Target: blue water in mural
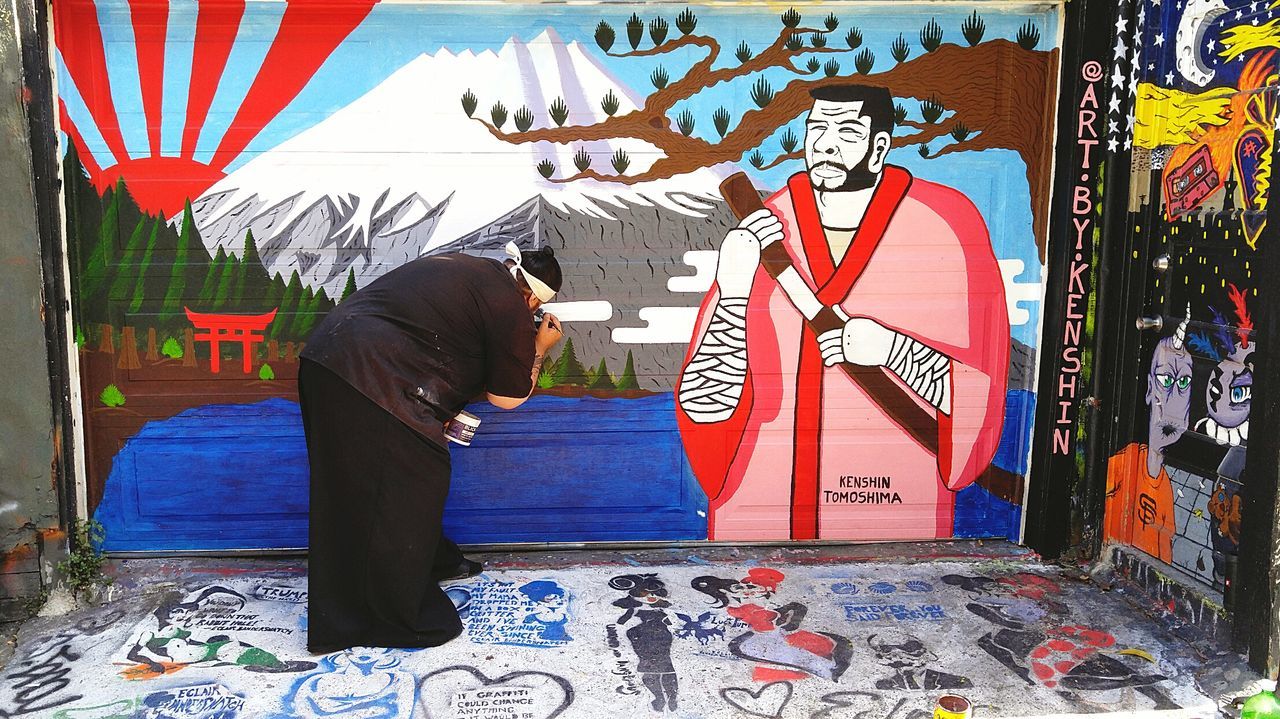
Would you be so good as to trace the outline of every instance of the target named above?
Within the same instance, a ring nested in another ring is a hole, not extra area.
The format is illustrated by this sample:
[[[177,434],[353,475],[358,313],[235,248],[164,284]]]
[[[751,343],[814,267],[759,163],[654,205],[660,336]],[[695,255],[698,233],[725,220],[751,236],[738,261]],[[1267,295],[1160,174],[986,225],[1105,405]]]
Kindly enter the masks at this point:
[[[471,448],[453,447],[453,480],[446,511],[446,531],[458,542],[658,540],[705,539],[707,500],[689,469],[675,424],[672,394],[636,399],[567,398],[539,395],[510,413],[483,404],[469,408],[484,421]],[[202,406],[147,424],[117,453],[96,516],[106,530],[106,548],[111,551],[306,547],[307,539],[308,480],[305,441],[298,404],[279,398],[252,404]],[[955,533],[961,537],[1016,536],[1021,509],[973,485],[957,494]],[[1008,417],[996,464],[1010,471],[1023,472],[1033,399],[1027,392],[1010,392]]]

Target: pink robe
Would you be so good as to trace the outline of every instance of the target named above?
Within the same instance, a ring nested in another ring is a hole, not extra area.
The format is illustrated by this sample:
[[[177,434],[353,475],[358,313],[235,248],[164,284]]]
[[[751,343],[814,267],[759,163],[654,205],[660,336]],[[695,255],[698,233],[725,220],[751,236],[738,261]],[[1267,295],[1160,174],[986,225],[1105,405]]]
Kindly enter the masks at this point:
[[[808,177],[801,172],[765,203],[783,220],[786,247],[798,272],[826,305],[838,303],[850,317],[869,317],[948,356],[952,361],[950,415],[939,412],[892,374],[892,381],[938,422],[937,455],[911,437],[837,366],[823,367],[813,334],[786,295],[762,267],[757,272],[748,302],[746,329],[748,373],[739,405],[731,417],[716,423],[694,423],[677,404],[677,418],[691,466],[709,499],[709,539],[726,540],[826,539],[861,540],[929,539],[952,536],[954,493],[975,481],[994,457],[1002,429],[1010,339],[1003,284],[984,223],[972,202],[952,188],[912,178],[904,169],[888,166],[856,236],[841,263],[833,265]],[[702,304],[686,366],[700,344],[720,293],[714,285]]]

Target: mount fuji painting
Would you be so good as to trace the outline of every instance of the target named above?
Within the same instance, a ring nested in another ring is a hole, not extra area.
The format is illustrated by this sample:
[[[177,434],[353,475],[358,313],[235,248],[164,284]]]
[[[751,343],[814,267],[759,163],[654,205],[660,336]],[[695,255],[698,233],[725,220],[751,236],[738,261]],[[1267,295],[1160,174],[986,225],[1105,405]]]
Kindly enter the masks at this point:
[[[955,197],[932,211],[950,228],[960,212],[979,216],[991,298],[1003,319],[969,341],[1008,349],[991,381],[990,457],[957,490],[945,489],[946,517],[935,536],[1016,537],[1026,479],[1044,268],[1051,138],[1057,14],[1039,5],[1003,5],[980,14],[937,7],[910,19],[872,4],[831,10],[619,5],[606,7],[376,4],[176,4],[147,15],[122,0],[73,0],[55,7],[70,261],[86,423],[89,507],[106,528],[106,547],[125,551],[304,547],[309,476],[295,388],[300,354],[324,314],[392,269],[425,256],[456,252],[501,258],[505,244],[554,248],[566,280],[550,309],[567,327],[530,401],[512,413],[474,404],[484,426],[472,447],[455,449],[448,527],[458,542],[714,539],[729,497],[676,422],[703,328],[721,294],[721,246],[742,215],[720,190],[727,178],[744,172],[760,199],[789,197],[816,161],[810,110],[828,88],[881,88],[888,100],[874,126],[885,132],[886,166]],[[943,268],[925,251],[901,267],[897,303],[927,315],[946,304],[931,271],[977,275],[974,266]],[[742,412],[756,411],[775,394],[771,356],[793,356],[801,350],[780,340],[771,350],[747,355],[744,385]],[[747,342],[777,331],[768,306],[747,305]],[[926,413],[944,413],[902,375],[887,374]],[[795,509],[784,503],[759,507],[762,527],[781,526]],[[942,514],[924,505],[905,507],[886,529]],[[831,458],[871,440],[841,428]],[[811,293],[826,297],[805,256],[793,258]],[[850,258],[872,241],[853,222]],[[927,473],[899,483],[941,481]],[[755,283],[775,282],[761,267]],[[776,441],[797,441],[789,428]]]
[[[619,151],[630,157],[633,171],[642,171],[660,154],[652,144],[626,137],[571,144],[542,142],[515,147],[496,138],[462,110],[458,98],[475,91],[532,114],[535,122],[550,123],[551,106],[559,99],[567,114],[566,124],[588,125],[608,118],[598,100],[610,93],[619,100],[615,114],[634,112],[644,99],[611,75],[579,42],[565,42],[550,28],[527,42],[512,37],[497,50],[425,53],[413,59],[373,89],[305,131],[245,163],[193,201],[194,217],[208,248],[238,249],[246,231],[253,231],[266,269],[287,275],[296,268],[305,283],[339,295],[351,270],[361,284],[420,255],[457,250],[460,241],[538,197],[554,210],[588,218],[614,220],[628,208],[653,208],[674,223],[703,220],[722,210],[718,188],[727,168],[700,169],[677,177],[627,186],[586,179],[571,184],[548,181],[532,170],[542,161],[571,168],[575,152],[586,152],[595,163],[605,164]]]

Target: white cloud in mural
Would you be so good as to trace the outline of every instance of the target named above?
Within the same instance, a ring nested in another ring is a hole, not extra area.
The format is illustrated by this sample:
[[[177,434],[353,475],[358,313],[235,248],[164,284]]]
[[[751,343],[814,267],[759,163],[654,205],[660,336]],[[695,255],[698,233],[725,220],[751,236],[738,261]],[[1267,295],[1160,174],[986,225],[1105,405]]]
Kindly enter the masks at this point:
[[[718,260],[718,252],[713,250],[689,250],[684,253],[683,260],[685,264],[695,268],[695,274],[690,276],[675,276],[668,279],[667,288],[669,292],[681,292],[704,293],[710,289],[713,283]]]
[[[574,153],[585,150],[597,170],[608,171],[614,151],[624,150],[630,158],[629,175],[644,171],[662,155],[654,145],[633,137],[561,144],[547,142],[512,144],[492,135],[491,109],[501,101],[507,114],[501,130],[514,131],[517,111],[532,113],[532,127],[554,127],[550,109],[561,100],[569,110],[565,125],[593,124],[606,118],[599,100],[611,91],[619,99],[618,115],[635,110],[642,97],[616,79],[579,42],[565,42],[550,29],[528,42],[514,37],[496,52],[444,51],[418,56],[367,93],[315,125],[253,159],[210,188],[193,205],[197,225],[211,251],[220,246],[238,255],[247,230],[252,230],[267,271],[287,277],[296,269],[304,283],[339,295],[352,268],[363,285],[389,269],[448,244],[540,195],[556,209],[612,220],[611,211],[626,204],[652,207],[699,218],[719,200],[718,186],[726,172],[705,168],[669,179],[627,185],[587,179],[565,184],[543,179],[535,168],[544,159],[555,165],[553,179],[575,174]],[[461,99],[469,91],[478,99],[472,118],[464,113]]]
[[[545,311],[554,315],[563,322],[594,322],[607,321],[612,318],[614,310],[610,301],[598,300],[585,301],[553,302],[544,306]]]
[[[690,342],[696,322],[698,307],[646,307],[637,311],[641,320],[646,322],[648,326],[641,328],[615,328],[612,333],[614,343],[623,344],[677,343],[686,344]]]
[[[1019,305],[1023,302],[1037,303],[1042,299],[1042,289],[1038,281],[1026,281],[1020,282],[1015,279],[1025,271],[1025,262],[1021,259],[998,260],[1005,291],[1005,296],[1010,326],[1020,326],[1030,322],[1030,312]]]

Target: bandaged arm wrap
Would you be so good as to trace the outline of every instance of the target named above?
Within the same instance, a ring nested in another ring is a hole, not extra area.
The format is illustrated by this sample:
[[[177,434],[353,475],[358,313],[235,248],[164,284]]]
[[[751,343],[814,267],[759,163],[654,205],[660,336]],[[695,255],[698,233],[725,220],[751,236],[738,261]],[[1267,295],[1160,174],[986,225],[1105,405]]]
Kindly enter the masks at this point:
[[[903,334],[895,332],[886,367],[896,375],[923,399],[945,414],[951,414],[951,358]]]
[[[698,423],[712,423],[729,419],[740,402],[747,371],[746,340],[746,318],[747,298],[720,298],[702,342],[685,370],[680,387],[679,401],[688,419]]]

